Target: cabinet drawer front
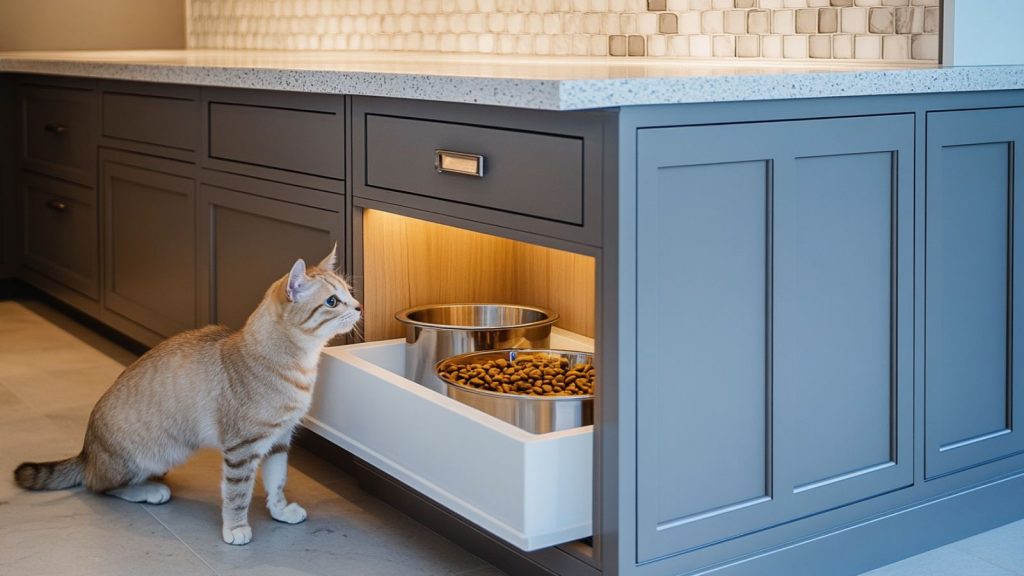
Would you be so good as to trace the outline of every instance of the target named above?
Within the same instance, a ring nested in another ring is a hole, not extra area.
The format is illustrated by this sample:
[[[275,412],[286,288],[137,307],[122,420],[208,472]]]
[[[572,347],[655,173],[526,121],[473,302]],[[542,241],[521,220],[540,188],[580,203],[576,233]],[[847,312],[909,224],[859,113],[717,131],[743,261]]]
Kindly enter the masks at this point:
[[[22,133],[22,165],[87,185],[94,185],[95,163],[94,139],[95,121],[95,96],[92,91],[75,89],[37,86],[27,86],[22,89],[21,105],[22,109],[21,127]]]
[[[23,173],[23,202],[24,218],[23,247],[25,264],[33,270],[84,294],[98,300],[98,228],[95,190],[29,173]]]
[[[576,225],[583,225],[583,138],[525,132],[371,114],[366,117],[366,185],[437,198]],[[482,157],[482,177],[440,171],[435,165],[441,150]]]
[[[102,132],[104,136],[114,138],[169,147],[189,151],[196,151],[198,146],[200,114],[196,100],[145,95],[108,92],[102,96]]]
[[[242,104],[211,102],[209,106],[209,154],[211,158],[340,180],[344,180],[344,119],[335,111],[303,110]]]
[[[592,533],[593,426],[537,435],[531,434],[404,378],[405,339],[327,348],[323,354],[312,406],[304,423],[308,428],[498,537],[524,550],[534,550],[588,536]],[[592,346],[568,332],[552,332],[554,347],[586,350]],[[402,429],[400,422],[415,422],[415,429]]]

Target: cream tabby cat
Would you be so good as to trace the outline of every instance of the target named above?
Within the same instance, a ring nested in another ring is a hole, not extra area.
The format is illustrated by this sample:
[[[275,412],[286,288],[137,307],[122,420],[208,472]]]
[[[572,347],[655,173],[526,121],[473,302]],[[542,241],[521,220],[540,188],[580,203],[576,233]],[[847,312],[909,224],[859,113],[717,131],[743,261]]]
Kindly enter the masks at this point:
[[[300,259],[286,275],[271,286],[242,329],[234,332],[223,326],[210,326],[176,335],[150,350],[124,371],[93,408],[81,454],[62,461],[21,464],[14,473],[17,484],[31,490],[64,489],[83,484],[89,489],[135,502],[164,503],[170,499],[169,487],[153,480],[182,463],[199,447],[215,447],[223,450],[222,507],[222,537],[227,544],[247,544],[253,538],[248,516],[256,469],[261,463],[269,512],[274,519],[291,524],[305,521],[306,511],[297,504],[287,502],[283,493],[287,470],[287,453],[293,430],[310,405],[320,351],[332,336],[352,330],[361,316],[361,305],[353,298],[345,281],[335,273],[335,250],[317,266],[308,270]]]

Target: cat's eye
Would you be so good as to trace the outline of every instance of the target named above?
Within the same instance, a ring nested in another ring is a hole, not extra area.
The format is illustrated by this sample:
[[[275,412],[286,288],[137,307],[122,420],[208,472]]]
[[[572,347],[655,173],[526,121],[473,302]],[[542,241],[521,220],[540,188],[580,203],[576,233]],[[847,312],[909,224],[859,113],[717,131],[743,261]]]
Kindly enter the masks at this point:
[[[325,300],[324,304],[329,307],[334,308],[338,306],[339,300],[336,295],[331,295]]]

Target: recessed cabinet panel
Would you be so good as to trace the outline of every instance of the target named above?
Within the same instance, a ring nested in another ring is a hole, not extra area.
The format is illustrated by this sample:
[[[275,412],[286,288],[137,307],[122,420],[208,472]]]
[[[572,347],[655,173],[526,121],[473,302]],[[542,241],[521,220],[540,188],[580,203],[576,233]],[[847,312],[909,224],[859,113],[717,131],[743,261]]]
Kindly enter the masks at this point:
[[[26,172],[21,174],[24,222],[23,229],[23,261],[28,267],[95,300],[99,300],[98,269],[98,224],[95,190]]]
[[[210,102],[208,110],[209,120],[209,156],[212,158],[341,180],[344,176],[344,156],[345,126],[339,99],[337,107],[321,110],[303,110],[280,107],[247,105],[232,103]],[[281,104],[288,105],[290,101],[284,100]]]
[[[908,187],[899,207],[897,153],[912,149],[911,124],[895,121],[895,134],[874,153],[857,149],[872,144],[850,141],[850,153],[798,157],[777,170],[775,194],[773,372],[778,490],[793,493],[794,513],[819,511],[912,483],[910,463],[898,460],[897,378],[896,327],[900,288],[894,274],[901,269],[905,272],[903,294],[911,288],[911,243],[900,252],[896,214],[902,207],[906,227],[904,240],[909,240],[912,190]]]
[[[637,226],[637,406],[639,414],[637,434],[637,562],[644,562],[748,534],[912,484],[913,116],[899,116],[737,125],[642,129],[638,137]]]
[[[930,478],[970,467],[1024,450],[1024,436],[1017,428],[1024,405],[1019,391],[1017,358],[1023,357],[1010,347],[1020,347],[1019,297],[1024,284],[1018,282],[1024,250],[1018,226],[1024,219],[1015,177],[1024,167],[1019,147],[1024,141],[1024,109],[932,113],[928,115],[926,306],[926,475]]]
[[[344,254],[342,217],[344,212],[343,196],[332,196],[333,205],[322,208],[298,205],[210,185],[202,185],[199,208],[202,286],[201,315],[204,321],[239,328],[259,303],[270,285],[287,273],[297,258],[304,258],[308,265],[314,265],[328,254],[335,242],[339,242],[338,255]],[[276,185],[287,197],[287,186]]]
[[[22,166],[90,186],[95,186],[95,174],[96,154],[95,145],[96,103],[95,92],[88,90],[42,86],[22,86],[21,91],[21,154]]]
[[[195,181],[191,174],[194,168],[189,164],[131,154],[103,151],[101,166],[101,178],[105,220],[105,308],[129,319],[165,337],[196,326],[195,219]]]
[[[102,98],[103,136],[191,151],[197,150],[199,146],[201,112],[197,100],[166,97],[144,94],[133,94],[114,92],[104,92]]]
[[[655,188],[646,191],[639,218],[646,224],[640,228],[638,274],[646,280],[639,285],[638,326],[638,380],[644,383],[640,401],[650,398],[654,417],[641,419],[640,466],[651,473],[639,477],[641,498],[658,529],[705,519],[768,499],[768,466],[766,345],[767,219],[769,162],[763,161],[665,167],[657,172]]]

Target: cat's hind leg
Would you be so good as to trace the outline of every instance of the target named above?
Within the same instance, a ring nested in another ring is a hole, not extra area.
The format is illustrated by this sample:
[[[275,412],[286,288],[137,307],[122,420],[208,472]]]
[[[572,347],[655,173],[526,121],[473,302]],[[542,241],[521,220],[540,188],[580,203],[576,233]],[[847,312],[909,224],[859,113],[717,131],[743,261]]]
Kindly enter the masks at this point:
[[[106,494],[113,496],[132,502],[155,504],[163,504],[170,500],[171,492],[168,486],[158,482],[148,481],[141,483],[124,486],[106,491]]]
[[[267,492],[267,507],[271,515],[275,520],[289,524],[295,524],[303,522],[307,517],[307,513],[302,507],[295,503],[288,503],[284,495],[284,489],[287,479],[287,457],[288,445],[284,443],[277,443],[271,447],[262,464],[262,472],[264,485]]]

